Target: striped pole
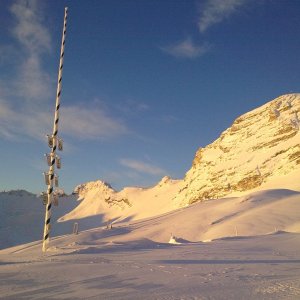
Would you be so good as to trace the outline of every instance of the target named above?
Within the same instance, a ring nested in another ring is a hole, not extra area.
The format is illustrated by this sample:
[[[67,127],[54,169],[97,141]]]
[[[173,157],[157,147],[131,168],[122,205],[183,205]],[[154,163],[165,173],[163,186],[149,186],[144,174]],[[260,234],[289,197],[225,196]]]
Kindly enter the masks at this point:
[[[49,237],[51,226],[50,227],[51,213],[51,208],[53,200],[54,182],[54,175],[56,156],[56,149],[59,142],[57,135],[58,131],[59,113],[60,104],[60,100],[62,85],[62,76],[64,55],[65,41],[66,36],[67,14],[69,8],[65,7],[64,17],[64,21],[62,39],[60,56],[57,87],[55,111],[53,129],[53,133],[51,137],[50,136],[50,141],[49,145],[51,148],[50,159],[51,159],[49,171],[47,176],[49,176],[48,181],[47,195],[48,197],[46,206],[45,219],[42,251],[46,252],[49,241]]]

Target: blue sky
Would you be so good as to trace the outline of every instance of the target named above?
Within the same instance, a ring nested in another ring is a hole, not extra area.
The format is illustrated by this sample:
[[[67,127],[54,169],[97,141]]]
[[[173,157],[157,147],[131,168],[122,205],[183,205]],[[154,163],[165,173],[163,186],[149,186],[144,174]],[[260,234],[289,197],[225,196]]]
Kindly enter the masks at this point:
[[[45,189],[42,174],[47,168],[43,154],[49,151],[44,135],[52,132],[52,127],[57,75],[64,7],[69,6],[59,133],[65,142],[65,151],[61,153],[63,166],[59,173],[61,187],[69,192],[78,184],[92,180],[101,179],[109,182],[117,189],[130,185],[148,186],[158,182],[165,174],[175,178],[182,178],[191,165],[196,150],[212,142],[240,115],[280,95],[299,91],[300,54],[300,1],[198,0],[143,0],[13,1],[1,0],[0,7],[0,150],[1,157],[0,190],[23,188],[33,192],[40,192]]]

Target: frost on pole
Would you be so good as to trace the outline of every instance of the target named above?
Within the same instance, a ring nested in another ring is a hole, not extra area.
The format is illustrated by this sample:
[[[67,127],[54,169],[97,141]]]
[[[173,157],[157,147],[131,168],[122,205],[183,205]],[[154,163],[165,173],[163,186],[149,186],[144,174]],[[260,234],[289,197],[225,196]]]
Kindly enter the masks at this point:
[[[47,186],[47,192],[43,194],[43,201],[46,202],[45,221],[44,225],[43,244],[42,249],[44,253],[47,249],[49,241],[50,233],[51,210],[52,204],[56,206],[58,205],[58,195],[54,191],[55,187],[58,187],[58,177],[55,173],[55,164],[58,170],[61,168],[61,161],[60,157],[55,154],[57,149],[61,151],[63,150],[63,141],[58,136],[59,113],[60,103],[60,99],[62,87],[62,76],[64,55],[65,41],[66,35],[67,15],[68,9],[66,6],[64,14],[64,20],[62,38],[60,55],[58,75],[57,88],[55,106],[55,110],[53,127],[53,131],[51,135],[47,135],[48,146],[51,150],[50,154],[45,154],[47,163],[49,167],[49,171],[44,173],[45,183]]]

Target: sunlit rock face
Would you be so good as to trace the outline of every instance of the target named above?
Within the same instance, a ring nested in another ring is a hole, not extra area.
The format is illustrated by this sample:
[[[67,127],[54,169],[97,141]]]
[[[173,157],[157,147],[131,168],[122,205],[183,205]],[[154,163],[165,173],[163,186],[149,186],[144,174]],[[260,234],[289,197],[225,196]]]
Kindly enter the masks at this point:
[[[211,144],[197,151],[190,170],[186,173],[183,186],[180,191],[173,200],[181,206],[184,206],[201,200],[219,198],[228,195],[235,191],[246,191],[261,186],[273,177],[285,175],[300,167],[300,135],[299,131],[300,123],[300,94],[291,94],[281,96],[254,110],[247,113],[237,118],[234,122],[231,127],[224,131],[218,139]]]

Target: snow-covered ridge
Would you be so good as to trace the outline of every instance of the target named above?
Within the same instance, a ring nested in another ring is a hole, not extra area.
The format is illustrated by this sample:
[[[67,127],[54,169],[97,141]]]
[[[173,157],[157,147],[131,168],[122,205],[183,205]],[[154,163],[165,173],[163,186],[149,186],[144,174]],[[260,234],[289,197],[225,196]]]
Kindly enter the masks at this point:
[[[91,190],[96,190],[101,193],[112,193],[116,191],[111,187],[111,185],[103,181],[99,180],[95,181],[89,182],[76,186],[73,192],[73,194],[78,194],[79,198],[77,199],[79,200],[83,199]]]
[[[149,188],[131,187],[126,187],[117,193],[111,186],[101,180],[85,183],[75,188],[76,193],[78,193],[79,200],[82,200],[78,206],[71,212],[59,219],[59,221],[64,221],[74,219],[79,219],[97,215],[104,215],[104,220],[120,220],[126,218],[133,219],[146,218],[165,213],[178,207],[173,206],[172,199],[180,189],[182,181],[180,180],[174,180],[167,176],[165,176],[154,186]]]

